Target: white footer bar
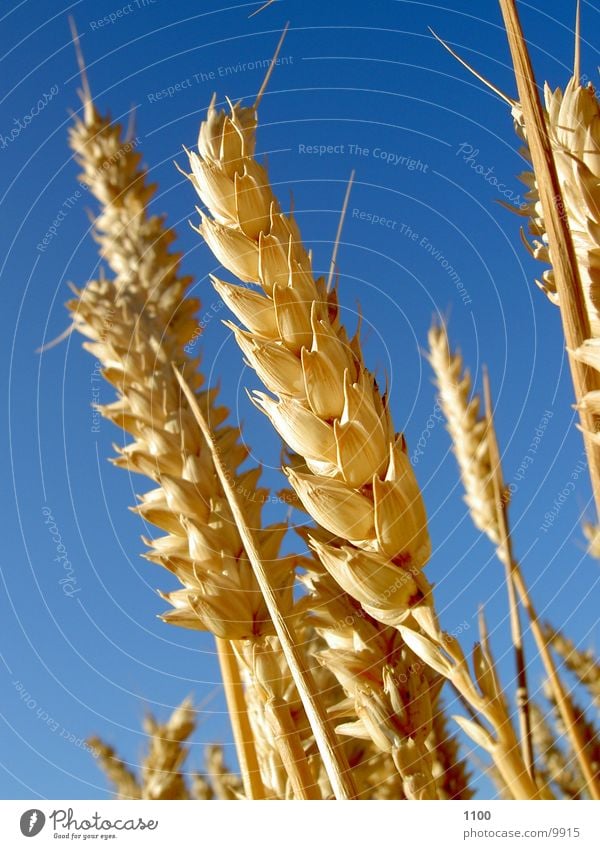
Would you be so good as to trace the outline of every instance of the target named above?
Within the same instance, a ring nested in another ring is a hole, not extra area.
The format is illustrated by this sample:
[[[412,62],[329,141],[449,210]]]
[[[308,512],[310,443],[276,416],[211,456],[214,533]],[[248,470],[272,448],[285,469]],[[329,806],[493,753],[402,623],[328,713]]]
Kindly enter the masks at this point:
[[[558,847],[585,849],[600,846],[599,803],[578,801],[574,802],[405,802],[299,802],[103,801],[12,801],[0,801],[0,845],[5,848],[60,846],[69,843],[83,845],[113,845],[119,849],[131,847],[161,847],[173,849],[180,845],[195,849],[224,846],[228,849],[331,849],[344,844],[372,849],[383,847],[435,846],[444,849],[493,846]]]

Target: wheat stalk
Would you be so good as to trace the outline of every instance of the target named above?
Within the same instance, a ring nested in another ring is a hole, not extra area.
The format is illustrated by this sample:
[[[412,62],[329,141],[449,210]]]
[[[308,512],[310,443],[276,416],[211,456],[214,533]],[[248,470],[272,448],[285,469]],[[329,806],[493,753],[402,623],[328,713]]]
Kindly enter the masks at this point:
[[[519,98],[518,115],[528,144],[539,203],[535,208],[534,231],[542,233],[549,250],[540,256],[551,262],[553,269],[548,288],[556,292],[568,351],[576,399],[579,409],[597,512],[600,513],[600,445],[596,436],[598,421],[595,409],[583,399],[596,398],[600,385],[600,378],[595,369],[589,367],[578,351],[591,336],[593,327],[597,327],[597,270],[593,270],[597,235],[590,237],[598,220],[598,182],[589,166],[597,169],[598,151],[597,145],[598,123],[592,119],[597,113],[597,102],[592,91],[584,92],[575,76],[564,99],[558,93],[549,99],[548,120],[544,116],[537,91],[533,70],[514,0],[499,0],[512,56]],[[586,148],[585,154],[581,149],[582,141]],[[583,126],[577,125],[583,116]],[[592,124],[595,130],[586,132]]]
[[[480,415],[480,397],[473,395],[469,370],[463,370],[461,353],[451,351],[445,325],[433,325],[429,332],[429,359],[435,375],[441,407],[446,419],[465,492],[465,499],[476,527],[483,531],[495,545],[498,556],[504,567],[509,606],[509,612],[517,678],[517,702],[519,713],[523,757],[529,772],[533,776],[533,757],[528,700],[528,688],[521,626],[512,573],[513,560],[506,516],[508,492],[498,473],[499,459],[496,444],[492,438],[490,425],[491,403],[487,403],[488,417]],[[486,389],[489,396],[489,386],[486,380]]]
[[[430,661],[436,656],[423,647],[443,646],[446,636],[440,631],[431,608],[432,600],[422,569],[428,559],[430,544],[421,494],[409,462],[403,437],[395,435],[387,402],[364,364],[358,338],[349,339],[340,320],[335,293],[327,293],[323,279],[315,280],[294,219],[282,213],[263,168],[254,160],[256,110],[231,103],[229,115],[217,111],[212,103],[199,135],[199,154],[190,154],[191,178],[212,216],[202,215],[200,231],[220,262],[244,283],[258,283],[262,293],[214,279],[215,288],[248,330],[229,325],[250,364],[278,401],[256,392],[255,401],[299,458],[286,473],[306,511],[330,534],[324,540],[321,532],[308,532],[312,547],[336,582],[379,622],[400,628],[410,648],[440,673],[461,685],[463,694],[498,729],[498,738],[485,737],[486,746],[499,761],[519,798],[533,798],[537,792],[518,755],[507,711],[497,689],[478,690],[468,674],[463,655],[458,663],[461,675],[450,674],[449,666]],[[376,735],[390,714],[370,693],[354,705],[360,717],[371,710],[370,732]],[[413,629],[420,627],[428,631],[429,639]]]
[[[394,435],[385,402],[362,362],[358,339],[350,343],[338,319],[335,293],[328,294],[323,280],[313,281],[308,257],[297,236],[295,222],[280,211],[264,172],[252,157],[256,119],[253,110],[232,105],[230,117],[218,112],[212,105],[198,137],[200,156],[190,155],[193,179],[215,218],[203,217],[202,233],[219,258],[246,282],[258,279],[267,296],[215,280],[216,290],[252,331],[233,330],[246,355],[268,387],[282,396],[277,406],[262,394],[256,400],[269,414],[284,439],[308,464],[300,470],[288,467],[287,473],[306,509],[328,530],[343,538],[337,545],[329,536],[311,534],[310,542],[321,558],[336,562],[328,568],[349,594],[360,592],[360,580],[354,580],[346,559],[356,557],[372,577],[381,576],[380,592],[370,590],[365,604],[375,602],[380,620],[385,608],[392,619],[407,615],[409,599],[423,599],[428,585],[419,570],[427,557],[429,542],[421,496],[409,464],[403,439]],[[353,505],[359,510],[371,510],[371,536],[361,549],[345,542],[365,536],[355,524]],[[334,468],[336,438],[339,444],[340,464]],[[373,462],[382,473],[371,483]],[[378,543],[374,516],[382,540]],[[307,383],[310,401],[303,388]],[[382,716],[393,712],[388,706]]]
[[[496,512],[493,537],[498,540],[497,553],[506,570],[506,580],[509,591],[509,605],[514,617],[516,605],[512,590],[513,586],[529,619],[533,635],[572,745],[592,795],[598,792],[595,779],[578,726],[543,633],[540,621],[529,594],[518,563],[513,556],[507,512],[506,493],[492,412],[488,379],[485,383],[487,405],[486,429],[483,447],[480,442],[480,428],[477,426],[477,438],[470,438],[463,430],[478,425],[477,421],[466,414],[473,404],[467,400],[470,393],[470,380],[455,381],[461,370],[461,361],[458,355],[450,353],[446,331],[435,329],[430,334],[430,341],[437,354],[430,359],[437,365],[436,376],[439,384],[445,386],[445,396],[453,398],[453,409],[451,413],[454,424],[451,430],[453,440],[472,447],[479,457],[482,453],[486,456],[485,469],[490,469],[494,488],[494,501]],[[511,628],[517,664],[518,682],[520,693],[519,703],[525,715],[527,699],[527,687],[520,629],[520,624],[512,619]],[[530,724],[528,717],[523,716],[523,733],[529,737],[528,731]],[[526,763],[531,763],[531,756],[528,750],[524,759]],[[474,468],[478,458],[472,458],[469,468]],[[453,360],[455,367],[447,368],[447,362]],[[454,448],[458,458],[460,452]]]

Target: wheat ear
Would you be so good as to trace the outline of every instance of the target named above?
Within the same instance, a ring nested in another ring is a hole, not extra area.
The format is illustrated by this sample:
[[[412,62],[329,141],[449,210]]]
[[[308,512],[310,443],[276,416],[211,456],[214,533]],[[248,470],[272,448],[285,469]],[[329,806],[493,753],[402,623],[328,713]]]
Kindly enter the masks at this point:
[[[528,143],[548,247],[548,256],[553,268],[553,281],[560,308],[564,334],[567,346],[576,399],[580,415],[597,512],[600,516],[600,445],[597,441],[598,419],[593,409],[582,403],[585,398],[595,397],[600,387],[600,377],[596,371],[588,366],[583,357],[573,355],[591,336],[590,316],[587,311],[581,277],[583,269],[587,266],[586,249],[577,253],[572,226],[575,231],[582,214],[575,212],[570,222],[569,209],[582,205],[581,184],[573,186],[573,181],[561,179],[557,166],[565,152],[552,143],[548,127],[539,99],[532,66],[514,0],[499,0],[511,52],[518,92],[522,126]],[[588,303],[598,297],[590,287]],[[596,159],[598,155],[592,146],[589,157]],[[592,227],[592,220],[586,222],[582,232]],[[557,122],[559,110],[554,109],[553,120]],[[571,173],[575,167],[571,162],[568,167]],[[587,136],[585,143],[596,140]],[[567,136],[571,128],[567,126]]]
[[[293,217],[284,215],[271,191],[265,170],[253,159],[257,118],[254,109],[232,104],[229,116],[217,111],[212,103],[199,135],[199,155],[189,154],[193,181],[213,217],[203,216],[201,231],[219,260],[245,282],[257,281],[264,293],[214,280],[217,292],[250,329],[232,328],[250,364],[255,368],[268,389],[279,395],[279,404],[260,392],[254,397],[286,441],[303,460],[286,472],[305,508],[330,534],[310,533],[310,543],[338,583],[380,621],[392,625],[409,615],[411,604],[424,601],[429,589],[421,570],[428,557],[429,541],[422,498],[406,453],[404,439],[393,430],[387,402],[364,364],[357,337],[350,341],[340,321],[335,292],[327,293],[323,278],[315,281]]]
[[[199,155],[190,154],[193,182],[213,217],[203,215],[200,231],[218,259],[244,283],[258,282],[263,293],[215,280],[216,290],[249,329],[231,327],[248,361],[271,392],[279,397],[278,403],[259,392],[254,398],[301,460],[286,472],[305,509],[333,538],[324,541],[320,532],[309,532],[313,548],[334,579],[378,621],[400,628],[413,651],[428,663],[435,656],[421,651],[435,640],[440,650],[446,638],[435,621],[429,587],[421,571],[428,558],[430,545],[422,497],[407,456],[404,439],[394,433],[388,405],[365,366],[357,337],[350,341],[340,321],[335,293],[327,293],[323,280],[315,280],[294,219],[282,213],[263,169],[253,158],[257,118],[254,109],[230,104],[230,114],[218,113],[213,104],[199,134]],[[506,708],[496,688],[481,692],[474,686],[461,653],[458,676],[447,665],[431,664],[437,672],[458,682],[472,705],[497,725],[499,738],[486,737],[487,746],[512,781],[517,798],[533,798],[537,792],[517,754]],[[419,627],[428,628],[429,640],[417,631]]]
[[[173,712],[165,723],[159,723],[152,714],[147,714],[143,723],[144,730],[148,736],[148,751],[141,765],[139,780],[118,756],[114,749],[96,737],[90,738],[88,744],[99,761],[101,767],[113,785],[119,799],[190,799],[189,790],[181,767],[189,754],[184,744],[195,730],[195,713],[190,699],[185,699]]]
[[[492,538],[499,541],[497,552],[507,571],[507,583],[511,609],[517,608],[511,590],[513,586],[527,615],[534,638],[559,708],[563,713],[565,726],[592,795],[596,792],[594,775],[562,684],[559,677],[518,563],[513,555],[508,522],[506,492],[489,396],[489,384],[486,379],[486,394],[488,398],[485,434],[483,440],[470,439],[463,432],[464,428],[476,426],[478,422],[464,413],[460,415],[459,409],[479,408],[479,402],[467,401],[470,391],[470,381],[456,381],[461,369],[460,357],[451,354],[445,330],[434,328],[430,335],[430,343],[436,352],[431,361],[435,362],[438,382],[446,385],[446,397],[453,396],[455,409],[451,414],[454,422],[451,432],[453,439],[471,445],[477,456],[486,455],[485,468],[490,470],[496,513]],[[522,653],[516,652],[519,688],[523,688],[520,699],[523,708],[527,689],[526,684],[523,680],[524,664]],[[519,623],[511,623],[513,640],[516,640],[516,649],[521,643]],[[454,363],[453,369],[443,366],[448,360]],[[476,458],[471,458],[471,465],[476,462]]]
[[[195,713],[190,699],[186,699],[171,715],[166,723],[160,724],[150,713],[144,718],[143,728],[149,736],[149,746],[148,753],[142,764],[142,775],[144,791],[143,798],[150,799],[177,799],[186,798],[187,790],[181,768],[188,754],[187,748],[183,745],[195,729]]]
[[[507,491],[497,472],[499,466],[495,442],[491,439],[489,418],[480,414],[480,397],[473,395],[469,370],[464,368],[460,353],[451,351],[445,326],[434,323],[428,333],[429,348],[428,357],[434,373],[441,407],[446,420],[465,493],[465,499],[475,525],[494,543],[499,558],[504,567],[509,607],[509,613],[517,679],[517,696],[523,757],[529,773],[533,776],[533,759],[528,701],[528,688],[521,627],[511,567],[513,561],[506,519]],[[489,417],[491,404],[486,404]],[[486,389],[490,389],[486,380]]]
[[[102,204],[96,227],[105,258],[118,275],[114,282],[93,281],[70,303],[75,327],[92,340],[86,346],[104,366],[103,374],[119,392],[118,402],[101,408],[103,414],[133,434],[135,440],[123,450],[117,464],[155,479],[160,487],[145,495],[138,510],[147,520],[167,530],[167,536],[152,542],[148,557],[173,572],[182,583],[183,589],[164,595],[174,608],[164,619],[180,626],[209,630],[224,640],[264,640],[274,631],[215,473],[210,455],[190,411],[181,407],[179,386],[169,364],[189,362],[194,370],[199,361],[186,358],[182,349],[197,331],[193,316],[199,304],[185,294],[191,280],[179,274],[179,256],[168,249],[175,236],[157,216],[150,216],[146,209],[152,193],[140,164],[140,154],[121,138],[121,128],[100,116],[90,98],[85,101],[83,119],[76,119],[70,142],[84,171],[86,183]],[[201,391],[202,376],[194,372],[193,381],[200,401],[217,433],[219,450],[225,451],[234,469],[245,459],[247,452],[238,442],[239,430],[225,425],[226,410],[215,405],[215,391]],[[282,524],[259,531],[280,596],[288,605],[292,602],[293,559],[275,559],[286,527]],[[260,511],[267,492],[257,488],[258,469],[235,475],[235,485],[247,496],[252,526],[260,528]],[[248,794],[260,792],[247,772],[243,775]],[[233,714],[241,708],[239,701],[231,707]],[[281,738],[281,729],[275,728],[274,740]],[[244,737],[243,746],[253,745]]]
[[[225,764],[223,748],[217,745],[208,745],[205,751],[205,775],[195,777],[196,794],[200,790],[209,793],[211,798],[215,798],[224,801],[231,801],[240,799],[244,791],[243,787],[238,777],[229,770]]]
[[[114,793],[118,799],[143,799],[143,791],[134,773],[124,761],[120,758],[115,749],[96,736],[92,736],[86,741],[93,755],[98,761],[100,767],[114,788]]]

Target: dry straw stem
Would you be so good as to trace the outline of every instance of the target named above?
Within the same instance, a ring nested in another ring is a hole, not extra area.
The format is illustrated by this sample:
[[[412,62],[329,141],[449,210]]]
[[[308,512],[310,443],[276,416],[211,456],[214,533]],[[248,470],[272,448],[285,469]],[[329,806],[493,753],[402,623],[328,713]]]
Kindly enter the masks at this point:
[[[113,283],[102,279],[90,282],[69,305],[75,327],[91,340],[86,346],[103,366],[103,375],[118,391],[118,401],[100,408],[100,412],[135,437],[121,452],[116,464],[154,479],[160,486],[144,496],[138,510],[146,520],[166,530],[167,535],[152,542],[148,557],[176,575],[183,589],[164,595],[174,608],[163,618],[176,625],[211,631],[223,640],[262,640],[275,633],[202,436],[189,410],[181,404],[181,393],[170,362],[189,363],[197,396],[217,433],[218,449],[227,454],[234,469],[247,457],[247,449],[239,443],[239,429],[225,425],[227,410],[215,405],[215,392],[201,390],[203,378],[197,371],[198,359],[187,360],[183,349],[198,331],[193,317],[199,302],[185,295],[191,279],[179,275],[179,255],[169,251],[174,235],[158,216],[150,216],[147,207],[153,191],[140,164],[140,154],[121,138],[121,128],[99,115],[87,91],[82,119],[76,117],[70,140],[91,192],[101,201],[101,212],[95,223],[103,254],[117,275]],[[292,604],[293,560],[276,556],[286,526],[281,524],[262,529],[260,515],[266,491],[256,487],[260,470],[253,469],[234,476],[235,484],[248,500],[251,523],[258,530],[280,598]],[[260,790],[245,771],[244,780],[249,795]],[[232,707],[232,716],[241,708],[239,700]]]
[[[227,498],[241,537],[287,660],[290,670],[306,711],[336,798],[341,799],[355,798],[356,792],[349,769],[328,717],[318,697],[311,672],[299,647],[291,624],[281,608],[276,590],[264,565],[258,541],[251,529],[238,496],[230,481],[230,474],[221,457],[214,437],[192,391],[178,370],[174,366],[177,377],[207,444],[211,448],[216,471]]]
[[[428,334],[429,352],[428,356],[434,372],[441,406],[446,419],[465,492],[465,499],[476,527],[485,533],[494,544],[499,558],[504,567],[509,607],[510,623],[517,678],[517,696],[523,757],[529,773],[533,776],[533,758],[528,701],[528,688],[521,626],[512,573],[512,548],[507,522],[507,491],[501,476],[497,446],[490,425],[491,406],[487,373],[485,378],[487,417],[480,414],[480,397],[473,393],[469,369],[464,369],[460,352],[451,350],[446,328],[443,324],[433,324]]]
[[[545,638],[564,662],[565,666],[575,675],[579,682],[587,690],[597,707],[600,707],[600,665],[597,658],[591,649],[583,650],[577,648],[572,640],[563,635],[560,631],[554,629],[549,625],[545,625],[544,630]]]
[[[263,292],[215,280],[217,292],[249,329],[231,327],[250,364],[279,401],[257,392],[255,399],[299,458],[286,472],[304,507],[328,533],[310,532],[310,543],[337,582],[379,620],[391,626],[409,616],[411,605],[423,602],[430,590],[421,570],[428,558],[430,546],[422,497],[409,462],[403,437],[394,432],[387,401],[363,363],[358,337],[350,340],[340,321],[335,291],[328,294],[324,279],[315,280],[294,219],[281,211],[265,172],[253,157],[257,121],[254,107],[231,106],[228,116],[211,105],[199,136],[199,155],[189,154],[193,181],[212,216],[203,215],[201,232],[219,260],[245,283],[257,282]],[[378,690],[386,705],[380,716],[393,714],[384,685]]]
[[[580,276],[580,267],[569,222],[569,203],[578,197],[571,192],[563,193],[548,128],[538,95],[532,66],[514,0],[499,0],[513,61],[523,128],[529,147],[553,271],[553,280],[558,298],[577,404],[579,408],[597,513],[600,515],[600,446],[594,437],[598,429],[598,419],[591,407],[581,404],[584,398],[600,389],[598,373],[579,356],[573,355],[591,336],[590,322]]]

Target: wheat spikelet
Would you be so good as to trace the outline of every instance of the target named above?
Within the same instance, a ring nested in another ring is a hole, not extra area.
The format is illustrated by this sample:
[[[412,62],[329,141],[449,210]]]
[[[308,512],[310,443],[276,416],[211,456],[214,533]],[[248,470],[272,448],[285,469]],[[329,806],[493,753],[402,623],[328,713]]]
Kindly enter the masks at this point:
[[[396,630],[378,622],[367,614],[358,603],[342,592],[328,573],[313,561],[309,561],[302,579],[309,592],[306,601],[311,621],[327,647],[317,652],[316,657],[337,680],[343,689],[345,697],[330,709],[338,720],[345,719],[337,726],[338,733],[371,741],[380,752],[390,755],[402,780],[402,793],[407,798],[438,798],[435,776],[436,766],[432,745],[432,723],[434,706],[442,681],[410,651]]]
[[[100,767],[114,788],[114,793],[118,799],[141,799],[143,791],[134,774],[111,746],[94,736],[88,739],[87,743],[98,762]]]
[[[176,799],[189,798],[188,791],[181,769],[189,751],[183,744],[195,730],[195,713],[190,699],[186,699],[173,712],[166,723],[159,723],[150,713],[144,718],[143,726],[150,739],[148,753],[142,764],[143,799]]]
[[[487,404],[486,443],[493,477],[497,522],[500,539],[497,551],[499,558],[505,566],[511,616],[511,633],[515,650],[518,686],[518,703],[521,709],[522,721],[521,726],[525,762],[532,772],[531,746],[527,745],[530,735],[530,726],[527,701],[527,685],[524,656],[522,652],[521,632],[516,602],[517,593],[528,616],[537,647],[547,673],[553,696],[591,794],[598,793],[597,781],[584,733],[584,725],[577,719],[567,693],[560,679],[545,636],[517,562],[513,557],[503,476],[492,411],[489,383],[486,376],[486,400]],[[447,338],[443,344],[448,345]],[[500,765],[495,765],[502,771]]]
[[[462,357],[458,351],[451,351],[445,326],[434,324],[429,331],[429,360],[434,371],[441,405],[452,441],[452,447],[456,456],[465,492],[465,499],[476,527],[485,533],[497,546],[500,541],[490,457],[486,438],[487,424],[481,412],[479,396],[473,395],[469,369],[463,369]]]
[[[434,325],[429,330],[429,359],[435,374],[442,410],[445,416],[465,491],[465,496],[474,524],[488,536],[495,546],[498,557],[504,566],[517,679],[517,697],[524,759],[529,771],[533,775],[533,757],[528,700],[528,688],[521,627],[512,572],[514,568],[507,518],[508,492],[504,484],[491,413],[491,398],[487,402],[488,411],[485,417],[480,414],[481,401],[478,395],[473,394],[469,370],[464,370],[460,352],[451,350],[445,325]],[[486,385],[489,396],[489,384],[486,376]]]
[[[197,793],[202,792],[210,794],[209,798],[214,798],[224,801],[239,800],[243,795],[243,788],[239,777],[232,773],[225,765],[223,747],[216,745],[208,745],[205,751],[205,775],[195,777],[193,784]]]
[[[181,403],[179,387],[171,368],[171,361],[186,365],[201,402],[234,469],[246,458],[247,450],[239,444],[239,429],[224,425],[227,409],[215,405],[215,390],[200,391],[203,379],[197,371],[198,360],[188,361],[182,349],[197,330],[193,317],[199,305],[194,298],[183,297],[191,279],[178,274],[180,256],[167,249],[175,237],[158,216],[150,216],[146,208],[153,192],[139,163],[140,155],[121,141],[121,127],[100,116],[87,100],[83,121],[77,120],[70,139],[91,191],[103,203],[96,225],[105,258],[118,275],[113,284],[105,280],[92,281],[69,306],[77,329],[92,340],[84,346],[104,365],[103,376],[116,387],[120,399],[101,408],[101,413],[134,435],[134,441],[120,451],[116,464],[156,479],[161,486],[143,496],[137,511],[147,520],[167,530],[169,535],[154,541],[149,557],[174,572],[185,589],[164,595],[174,608],[164,619],[186,627],[207,629],[229,640],[273,632],[269,619],[214,472],[211,459],[191,415]],[[260,528],[260,512],[266,492],[257,489],[258,469],[241,474],[236,482],[242,492],[250,492],[249,507],[253,523]],[[263,532],[268,559],[274,562],[285,525]],[[286,573],[287,593],[291,592],[289,561],[272,567]]]
[[[597,353],[597,340],[600,336],[600,105],[592,83],[582,86],[577,75],[572,75],[563,91],[559,88],[553,89],[546,83],[544,88],[546,120],[564,203],[564,208],[572,238],[582,289],[590,336],[572,352],[575,358],[599,372],[600,368]],[[521,177],[530,188],[526,197],[527,205],[521,212],[529,217],[529,231],[537,238],[532,247],[532,254],[545,263],[552,265],[552,257],[535,172],[529,172]],[[588,392],[578,399],[579,408],[595,417],[600,414],[600,392],[596,389]],[[560,305],[553,267],[545,271],[540,286],[554,303]],[[598,444],[600,439],[595,425],[591,432],[591,438]],[[517,123],[517,128],[525,138],[525,129]],[[529,154],[526,146],[523,153]]]
[[[586,689],[597,706],[600,707],[600,665],[592,649],[581,650],[576,647],[573,641],[565,636],[559,631],[548,625],[544,628],[546,638],[556,652],[562,659],[566,666]]]
[[[377,575],[383,570],[380,592],[370,591],[369,601],[375,600],[380,617],[390,590],[390,575],[397,583],[387,610],[395,617],[406,615],[410,598],[422,599],[426,583],[418,571],[426,559],[429,544],[421,496],[407,459],[403,438],[394,436],[385,401],[362,362],[358,340],[349,341],[338,319],[334,295],[327,295],[323,280],[313,281],[308,257],[297,236],[294,222],[280,211],[263,170],[252,157],[256,120],[253,111],[234,106],[228,118],[212,106],[199,135],[199,155],[190,154],[193,180],[215,219],[203,218],[202,233],[219,258],[244,281],[258,280],[267,296],[215,280],[216,290],[255,333],[234,329],[242,348],[270,390],[281,393],[278,406],[262,393],[257,398],[288,444],[307,461],[301,472],[288,466],[287,473],[306,509],[327,529],[351,541],[366,535],[353,528],[353,504],[372,512],[371,539],[358,548],[331,545],[331,537],[311,535],[311,542],[321,558],[335,558],[338,578],[346,573],[345,589],[358,587],[346,565],[348,558],[362,558],[363,569]],[[335,468],[336,440],[340,457]],[[302,389],[309,385],[310,402]],[[405,526],[398,518],[398,511],[404,514]],[[382,475],[371,481],[376,468]],[[337,412],[323,407],[337,404]],[[367,518],[358,519],[363,529]]]
[[[97,758],[102,769],[113,786],[118,799],[190,799],[189,791],[182,768],[188,754],[188,749],[183,745],[195,730],[195,713],[190,699],[186,699],[172,713],[168,720],[162,725],[149,712],[144,719],[143,726],[148,738],[148,750],[139,771],[139,779],[134,773],[115,752],[115,750],[97,737],[89,738],[88,744]]]
[[[147,753],[137,769],[137,776],[116,753],[114,749],[95,736],[87,741],[101,768],[114,788],[117,799],[175,800],[202,799],[239,799],[244,795],[241,779],[225,767],[222,747],[213,744],[205,747],[206,774],[188,774],[182,770],[190,750],[184,745],[195,729],[194,711],[190,700],[186,699],[171,715],[165,723],[159,723],[152,714],[147,714],[143,723],[144,730],[148,736]]]

